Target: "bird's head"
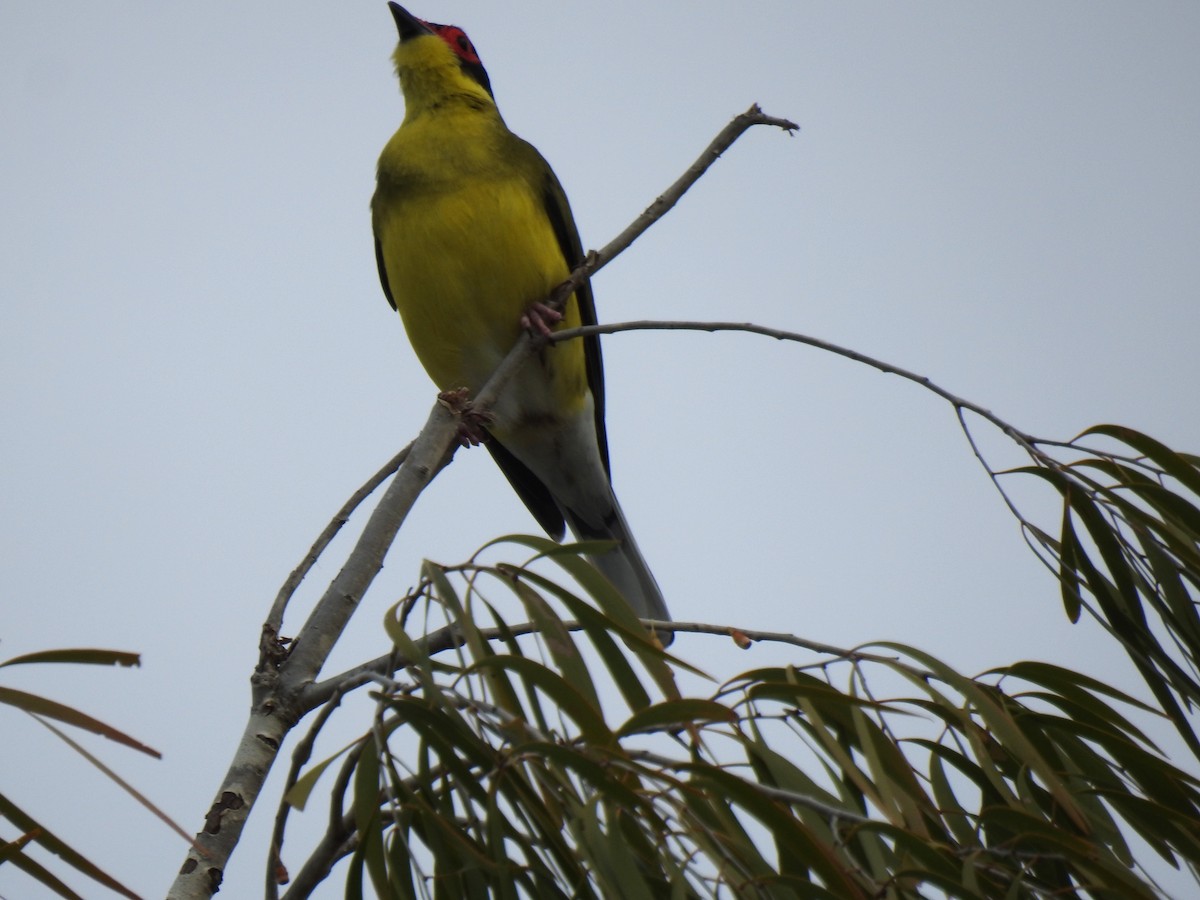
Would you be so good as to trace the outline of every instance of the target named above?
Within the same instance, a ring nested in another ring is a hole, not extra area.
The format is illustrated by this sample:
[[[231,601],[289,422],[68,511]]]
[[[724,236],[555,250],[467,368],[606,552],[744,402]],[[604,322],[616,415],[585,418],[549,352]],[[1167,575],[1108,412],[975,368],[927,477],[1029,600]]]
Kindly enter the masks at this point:
[[[486,96],[488,102],[494,102],[489,78],[472,43],[463,30],[457,26],[433,23],[417,18],[396,2],[388,2],[399,33],[399,44],[393,57],[405,96],[407,105],[428,101],[434,103],[450,95]]]

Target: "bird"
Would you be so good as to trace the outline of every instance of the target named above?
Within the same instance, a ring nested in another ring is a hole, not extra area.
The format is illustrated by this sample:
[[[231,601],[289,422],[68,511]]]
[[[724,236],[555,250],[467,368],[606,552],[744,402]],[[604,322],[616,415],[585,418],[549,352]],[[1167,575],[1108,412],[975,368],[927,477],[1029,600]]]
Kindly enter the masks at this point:
[[[444,398],[474,396],[526,329],[549,335],[553,329],[597,322],[590,282],[584,280],[558,313],[542,303],[585,257],[565,191],[548,163],[533,146],[511,132],[500,115],[486,70],[463,28],[420,20],[396,2],[388,3],[400,36],[393,58],[406,109],[400,126],[381,152],[371,210],[378,273],[387,302],[398,312],[415,353]],[[539,525],[558,542],[568,527],[578,540],[613,540],[613,549],[589,557],[642,619],[670,620],[664,597],[634,538],[612,488],[604,414],[603,372],[599,338],[591,336],[543,346],[524,366],[486,414],[460,424],[464,443],[483,443]],[[673,634],[663,629],[659,639],[668,644]]]

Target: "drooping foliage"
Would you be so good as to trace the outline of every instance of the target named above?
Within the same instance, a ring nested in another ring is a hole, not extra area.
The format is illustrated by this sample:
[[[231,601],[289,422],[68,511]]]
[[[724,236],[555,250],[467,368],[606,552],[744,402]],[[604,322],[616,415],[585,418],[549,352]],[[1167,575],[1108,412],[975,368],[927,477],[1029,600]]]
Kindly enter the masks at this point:
[[[427,564],[419,587],[389,614],[386,627],[396,647],[389,676],[375,676],[376,717],[371,728],[341,759],[329,834],[298,874],[288,896],[303,896],[339,859],[349,857],[348,896],[777,897],[920,897],[936,891],[954,897],[1163,896],[1145,866],[1147,856],[1193,872],[1200,862],[1200,780],[1168,758],[1146,733],[1145,722],[1166,716],[1195,753],[1190,710],[1199,697],[1195,663],[1200,645],[1195,599],[1200,577],[1200,462],[1130,430],[1101,425],[1068,444],[1028,440],[1033,465],[992,475],[1000,481],[1032,475],[1051,483],[1064,499],[1057,537],[1017,513],[1030,542],[1059,576],[1068,615],[1092,612],[1131,655],[1158,704],[1146,705],[1111,685],[1055,665],[1027,660],[968,677],[917,648],[884,643],[840,651],[790,636],[728,635],[743,646],[758,638],[786,646],[790,659],[716,682],[664,649],[578,555],[589,548],[524,537],[510,539],[558,562],[582,590],[574,592],[526,567]],[[515,627],[500,612],[499,593],[518,598],[527,622]],[[299,779],[289,798],[301,804],[331,760]],[[1122,444],[1111,450],[1086,445],[1100,436]]]

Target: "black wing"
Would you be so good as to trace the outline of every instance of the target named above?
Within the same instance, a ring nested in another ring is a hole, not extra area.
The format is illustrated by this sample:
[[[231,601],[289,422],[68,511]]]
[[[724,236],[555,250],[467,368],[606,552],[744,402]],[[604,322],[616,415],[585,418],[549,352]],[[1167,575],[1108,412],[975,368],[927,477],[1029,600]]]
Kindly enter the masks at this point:
[[[389,285],[386,269],[383,257],[382,245],[377,236],[374,242],[375,250],[375,254],[380,282],[385,296],[393,311],[397,311],[397,307]]]
[[[381,286],[387,300],[393,311],[398,310],[388,279],[379,232],[380,210],[385,201],[389,199],[394,201],[397,191],[394,178],[381,167],[377,172],[377,186],[371,200],[372,226],[376,262]]]
[[[583,261],[584,251],[565,194],[552,170],[532,145],[520,140],[519,147],[528,171],[538,171],[543,183],[534,186],[540,191],[544,210],[555,234],[560,249],[569,269],[573,269]],[[512,487],[544,530],[556,540],[560,540],[566,531],[563,513],[545,484],[525,465],[493,438],[486,445]],[[599,337],[592,335],[584,338],[585,370],[588,385],[593,397],[596,433],[601,457],[605,470],[610,471],[605,425],[603,371]],[[586,279],[575,292],[582,324],[595,324],[597,320],[590,282]]]
[[[565,193],[550,167],[544,162],[546,177],[542,192],[543,205],[569,269],[573,270],[584,261],[584,250]],[[599,336],[591,335],[584,338],[585,368],[588,385],[594,400],[596,432],[601,456],[606,472],[610,470],[605,423],[603,369]],[[582,325],[597,325],[597,317],[589,278],[584,280],[575,293]]]

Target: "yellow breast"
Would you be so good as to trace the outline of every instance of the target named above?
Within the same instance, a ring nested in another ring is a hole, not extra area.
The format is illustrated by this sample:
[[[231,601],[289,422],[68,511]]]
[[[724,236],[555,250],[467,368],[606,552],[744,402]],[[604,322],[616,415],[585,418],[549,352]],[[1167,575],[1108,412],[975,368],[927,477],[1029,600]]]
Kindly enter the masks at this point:
[[[542,300],[570,274],[541,199],[527,174],[503,159],[504,136],[486,122],[468,120],[456,123],[426,117],[406,123],[387,145],[380,161],[379,188],[373,202],[375,226],[390,289],[415,352],[435,383],[443,390],[464,387],[476,392],[519,338],[519,318],[531,303]],[[545,377],[551,381],[546,400],[575,407],[586,390],[582,341],[572,341],[548,351]],[[573,297],[566,310],[565,328],[580,322]]]

